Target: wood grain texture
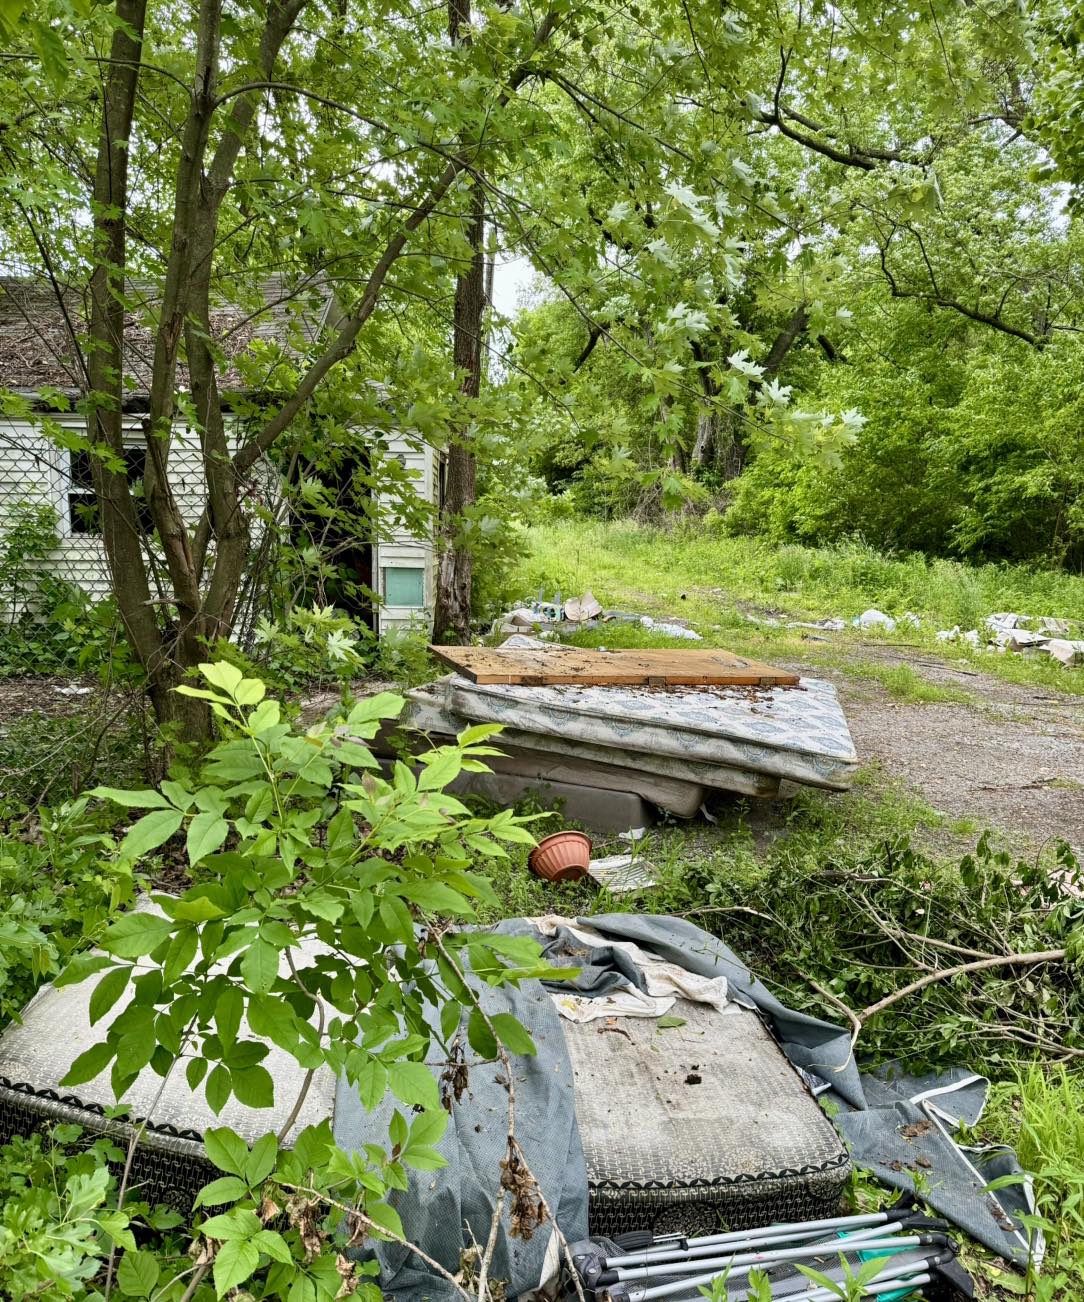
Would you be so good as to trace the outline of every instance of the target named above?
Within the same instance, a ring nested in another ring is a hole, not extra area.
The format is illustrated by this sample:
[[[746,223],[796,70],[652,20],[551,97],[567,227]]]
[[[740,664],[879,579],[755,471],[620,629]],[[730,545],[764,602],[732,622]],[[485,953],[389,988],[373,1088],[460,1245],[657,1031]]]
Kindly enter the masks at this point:
[[[475,683],[538,686],[570,684],[600,686],[702,686],[711,685],[766,686],[797,685],[799,675],[720,649],[633,649],[606,651],[554,646],[543,650],[442,646],[429,647],[434,655]]]

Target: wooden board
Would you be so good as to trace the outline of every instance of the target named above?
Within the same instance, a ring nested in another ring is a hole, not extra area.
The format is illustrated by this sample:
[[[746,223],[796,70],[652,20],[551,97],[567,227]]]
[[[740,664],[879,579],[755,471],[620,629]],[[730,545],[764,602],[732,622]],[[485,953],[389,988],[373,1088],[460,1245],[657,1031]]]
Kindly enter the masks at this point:
[[[797,685],[799,675],[721,649],[629,649],[605,651],[553,646],[544,650],[431,645],[430,649],[434,655],[474,682],[481,684],[510,684],[540,686],[568,684],[642,686],[682,685],[687,686],[722,685],[766,686]]]

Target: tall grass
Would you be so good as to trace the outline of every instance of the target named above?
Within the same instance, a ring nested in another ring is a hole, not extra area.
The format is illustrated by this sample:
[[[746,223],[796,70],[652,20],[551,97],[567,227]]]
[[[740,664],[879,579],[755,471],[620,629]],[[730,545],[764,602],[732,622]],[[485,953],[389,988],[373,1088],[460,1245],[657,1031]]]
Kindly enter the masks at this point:
[[[873,606],[898,615],[910,610],[940,627],[977,627],[990,612],[1006,611],[1084,619],[1084,577],[1062,571],[1007,564],[972,565],[915,554],[889,557],[860,542],[819,549],[792,544],[777,546],[755,538],[726,536],[689,522],[665,530],[624,522],[556,521],[531,528],[532,552],[520,572],[526,594],[560,587],[566,595],[591,585],[603,601],[618,602],[640,592],[672,600],[683,591],[699,605],[708,597],[763,603],[795,615],[852,617]]]

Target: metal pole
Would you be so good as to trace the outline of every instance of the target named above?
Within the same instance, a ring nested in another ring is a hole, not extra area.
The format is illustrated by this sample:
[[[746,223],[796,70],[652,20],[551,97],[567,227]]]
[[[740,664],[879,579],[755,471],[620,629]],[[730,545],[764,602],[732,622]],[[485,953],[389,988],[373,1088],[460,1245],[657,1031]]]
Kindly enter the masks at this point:
[[[627,1257],[605,1259],[607,1267],[617,1269],[621,1278],[640,1278],[634,1274],[624,1276],[619,1272],[663,1265],[672,1261],[676,1264],[708,1258],[713,1259],[739,1251],[751,1252],[774,1245],[795,1245],[806,1242],[832,1242],[830,1228],[807,1229],[797,1233],[783,1232],[782,1227],[777,1227],[776,1232],[758,1231],[743,1239],[737,1239],[731,1244],[715,1244],[693,1247],[683,1250],[673,1248],[655,1255],[643,1254],[631,1254]],[[902,1226],[901,1221],[885,1227],[883,1221],[840,1238],[839,1242],[861,1235],[884,1235],[896,1233]]]
[[[846,1252],[845,1241],[841,1240],[837,1252],[822,1245],[811,1245],[768,1253],[748,1253],[701,1264],[716,1267],[709,1273],[682,1278],[640,1290],[630,1291],[630,1302],[648,1302],[652,1299],[671,1296],[702,1284],[710,1286],[716,1278],[725,1274],[728,1279],[745,1275],[762,1265],[815,1259],[819,1257],[841,1255]],[[893,1251],[902,1248],[929,1245],[934,1237],[929,1235],[913,1235],[882,1239],[862,1240],[862,1250],[872,1252],[883,1248]],[[648,1278],[666,1273],[669,1267],[644,1267],[637,1278]]]
[[[892,1218],[884,1211],[821,1220],[782,1224],[744,1231],[734,1231],[684,1240],[683,1252],[692,1248],[750,1242],[764,1235],[788,1232],[796,1237],[808,1231],[817,1234],[833,1229],[843,1229],[886,1224]],[[633,1265],[678,1250],[672,1242],[638,1252],[606,1259],[606,1266]]]
[[[879,1276],[868,1282],[863,1288],[863,1296],[868,1297],[877,1297],[904,1288],[913,1290],[931,1282],[933,1277],[927,1270],[914,1276],[890,1278]],[[836,1291],[821,1287],[810,1293],[794,1295],[793,1302],[838,1302],[840,1294]]]
[[[619,1282],[636,1281],[651,1278],[696,1273],[708,1268],[724,1266],[728,1262],[754,1254],[761,1256],[765,1260],[775,1260],[778,1255],[791,1249],[804,1248],[816,1249],[820,1255],[849,1251],[851,1243],[858,1243],[863,1251],[870,1237],[884,1238],[902,1233],[903,1225],[885,1227],[872,1227],[841,1237],[825,1238],[820,1235],[810,1237],[808,1241],[797,1243],[789,1236],[755,1241],[748,1244],[743,1254],[729,1253],[708,1257],[707,1253],[718,1253],[719,1249],[711,1248],[699,1249],[700,1257],[692,1254],[672,1262],[647,1262],[640,1266],[619,1267],[613,1272]]]

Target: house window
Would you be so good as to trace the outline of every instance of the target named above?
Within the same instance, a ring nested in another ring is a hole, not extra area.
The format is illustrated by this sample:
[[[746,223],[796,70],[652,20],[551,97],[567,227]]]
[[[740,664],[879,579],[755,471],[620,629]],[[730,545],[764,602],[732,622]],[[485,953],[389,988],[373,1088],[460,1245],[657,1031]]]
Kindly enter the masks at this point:
[[[66,486],[66,513],[70,534],[101,534],[100,510],[93,482],[90,451],[85,450],[72,450],[69,455],[69,471]],[[143,495],[143,482],[146,466],[146,447],[129,446],[123,452],[128,482],[135,487],[137,515],[142,533],[153,534],[154,526],[150,511]]]
[[[385,567],[383,571],[383,577],[385,604],[390,607],[424,607],[424,572],[423,568]]]

